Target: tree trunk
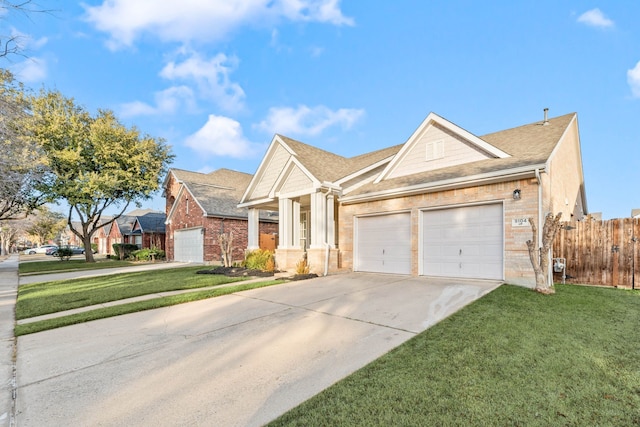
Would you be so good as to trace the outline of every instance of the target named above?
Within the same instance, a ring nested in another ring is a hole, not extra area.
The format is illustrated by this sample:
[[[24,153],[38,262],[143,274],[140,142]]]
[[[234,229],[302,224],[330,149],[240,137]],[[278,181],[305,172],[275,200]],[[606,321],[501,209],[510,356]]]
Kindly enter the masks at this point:
[[[232,262],[233,240],[233,233],[229,232],[228,234],[224,233],[219,235],[219,242],[221,250],[222,260],[224,267],[231,267]]]
[[[92,234],[88,236],[83,236],[83,244],[85,251],[85,260],[87,263],[91,263],[95,262],[91,245]]]
[[[536,282],[535,290],[541,293],[548,294],[554,293],[553,284],[548,282],[549,260],[550,250],[559,227],[559,222],[562,214],[558,213],[555,217],[550,212],[545,219],[542,236],[542,247],[539,246],[537,228],[533,218],[529,218],[529,223],[531,224],[533,239],[526,242],[528,248],[530,260],[534,270]]]

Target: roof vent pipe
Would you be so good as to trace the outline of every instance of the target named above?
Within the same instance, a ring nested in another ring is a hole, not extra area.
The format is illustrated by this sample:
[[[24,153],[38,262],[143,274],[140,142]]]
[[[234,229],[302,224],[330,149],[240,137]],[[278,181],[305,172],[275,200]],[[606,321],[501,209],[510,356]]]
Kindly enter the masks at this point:
[[[549,108],[544,108],[544,118],[543,125],[545,126],[549,124],[548,116],[548,112]]]

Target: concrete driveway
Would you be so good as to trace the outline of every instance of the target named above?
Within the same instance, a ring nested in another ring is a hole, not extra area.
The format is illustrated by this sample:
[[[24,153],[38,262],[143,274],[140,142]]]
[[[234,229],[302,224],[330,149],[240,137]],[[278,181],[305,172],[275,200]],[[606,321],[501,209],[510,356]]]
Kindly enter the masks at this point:
[[[326,277],[255,290],[202,301],[102,320],[21,337],[18,341],[16,415],[19,426],[107,426],[142,425],[173,426],[177,425],[258,426],[268,422],[498,286],[494,283],[439,280],[401,276],[353,273]]]

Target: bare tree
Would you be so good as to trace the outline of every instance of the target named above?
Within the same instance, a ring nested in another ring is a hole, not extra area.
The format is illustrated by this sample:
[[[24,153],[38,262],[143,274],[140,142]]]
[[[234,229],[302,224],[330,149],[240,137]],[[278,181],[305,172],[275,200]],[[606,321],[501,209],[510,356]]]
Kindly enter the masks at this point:
[[[16,1],[4,0],[0,0],[0,19],[6,19],[10,16],[19,15],[28,16],[34,13],[47,13],[52,12],[49,10],[41,9],[38,5],[31,0],[22,0]],[[23,50],[21,40],[21,36],[17,35],[0,35],[0,58],[5,58],[15,54],[22,55]]]
[[[14,244],[19,231],[18,227],[16,227],[16,224],[12,224],[7,221],[2,221],[0,224],[0,255],[9,255],[11,246]]]
[[[29,112],[29,104],[26,91],[23,85],[15,81],[12,74],[5,70],[0,70],[0,145],[2,154],[0,158],[0,220],[12,220],[26,217],[30,211],[45,203],[45,197],[34,188],[43,178],[46,168],[43,152],[36,143],[25,138],[26,131],[22,124],[22,120]]]
[[[233,262],[232,258],[233,246],[233,231],[228,233],[223,233],[219,235],[219,242],[221,250],[222,260],[224,267],[231,267]]]
[[[549,265],[549,253],[559,227],[559,222],[562,214],[560,212],[554,217],[552,213],[548,213],[545,219],[542,234],[542,247],[539,246],[538,237],[538,231],[533,218],[528,218],[532,229],[533,239],[526,242],[528,249],[531,262],[535,273],[536,285],[535,290],[540,293],[549,294],[556,293],[552,287],[553,283],[549,283],[548,277]]]

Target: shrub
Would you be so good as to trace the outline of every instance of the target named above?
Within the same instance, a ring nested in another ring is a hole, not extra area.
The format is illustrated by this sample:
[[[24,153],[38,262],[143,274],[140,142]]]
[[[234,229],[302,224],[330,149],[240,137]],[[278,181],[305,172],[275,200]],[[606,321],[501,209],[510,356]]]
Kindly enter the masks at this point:
[[[130,256],[134,258],[139,261],[146,261],[164,259],[165,257],[165,251],[157,248],[146,248],[131,252]]]
[[[52,255],[58,258],[62,261],[67,261],[72,257],[73,253],[72,249],[71,249],[67,247],[59,247]]]
[[[264,271],[269,272],[274,272],[275,270],[275,260],[273,256],[268,259],[267,260],[265,266]]]
[[[296,274],[299,275],[305,275],[309,274],[310,270],[310,267],[308,263],[306,258],[302,258],[296,265]]]
[[[269,261],[273,262],[273,254],[270,250],[265,250],[257,249],[246,254],[244,262],[244,267],[248,269],[252,269],[265,271]]]
[[[115,243],[111,246],[113,246],[115,257],[121,259],[125,259],[129,257],[131,253],[138,250],[138,246],[134,244]]]
[[[94,243],[91,243],[91,249],[93,253],[97,253],[98,251],[98,244]]]

